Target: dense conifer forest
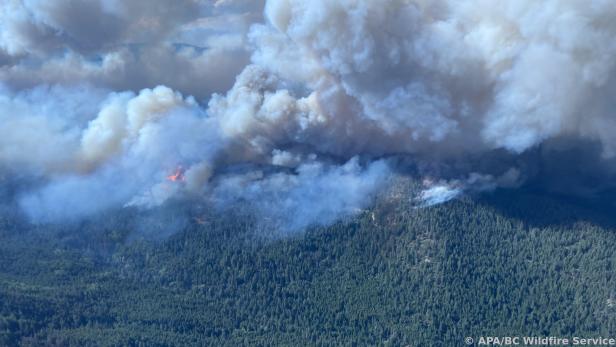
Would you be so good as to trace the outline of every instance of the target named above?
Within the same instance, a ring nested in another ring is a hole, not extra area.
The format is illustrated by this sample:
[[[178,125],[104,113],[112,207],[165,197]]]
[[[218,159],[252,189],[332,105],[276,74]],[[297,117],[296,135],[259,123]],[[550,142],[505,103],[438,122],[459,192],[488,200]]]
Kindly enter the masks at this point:
[[[607,336],[616,334],[616,286],[613,281],[616,264],[616,232],[610,212],[595,210],[593,206],[530,192],[499,192],[466,198],[431,207],[419,208],[403,197],[380,199],[374,207],[333,225],[290,234],[270,236],[251,219],[230,214],[202,216],[185,224],[171,235],[156,238],[144,231],[135,232],[127,214],[119,213],[67,226],[31,226],[5,211],[0,223],[0,345],[13,346],[403,346],[459,346],[466,336],[497,335]]]

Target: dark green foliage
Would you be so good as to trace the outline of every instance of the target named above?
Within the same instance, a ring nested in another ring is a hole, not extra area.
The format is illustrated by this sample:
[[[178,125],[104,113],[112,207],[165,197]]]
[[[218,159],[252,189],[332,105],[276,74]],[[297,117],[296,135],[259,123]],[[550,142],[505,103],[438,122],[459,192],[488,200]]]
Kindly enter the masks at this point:
[[[69,236],[58,242],[56,233],[46,236],[36,229],[23,233],[4,220],[0,250],[0,345],[50,346],[242,346],[380,345],[385,346],[462,346],[464,336],[497,335],[610,336],[616,334],[616,288],[614,280],[616,237],[609,216],[560,200],[529,194],[503,192],[486,197],[452,202],[430,208],[416,209],[402,198],[380,201],[374,209],[362,213],[355,219],[283,238],[265,239],[247,218],[209,216],[205,224],[193,223],[165,241],[126,240],[129,228],[120,215],[98,227],[91,223],[80,226],[95,231]]]

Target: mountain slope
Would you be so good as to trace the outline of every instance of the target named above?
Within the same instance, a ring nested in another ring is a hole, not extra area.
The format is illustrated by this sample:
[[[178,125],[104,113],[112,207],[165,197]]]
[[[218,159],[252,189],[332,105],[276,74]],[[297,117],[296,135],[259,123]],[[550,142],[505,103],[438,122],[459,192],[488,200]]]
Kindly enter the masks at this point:
[[[254,232],[250,220],[222,216],[191,224],[165,241],[123,240],[126,225],[121,218],[97,229],[86,222],[83,232],[90,250],[31,231],[24,236],[5,231],[0,253],[0,342],[7,345],[188,345],[329,345],[460,346],[465,336],[500,335],[607,336],[616,332],[616,287],[611,283],[614,278],[616,239],[610,216],[562,199],[529,193],[504,191],[482,197],[468,198],[418,210],[406,198],[381,199],[376,207],[346,221],[283,238],[264,238]]]

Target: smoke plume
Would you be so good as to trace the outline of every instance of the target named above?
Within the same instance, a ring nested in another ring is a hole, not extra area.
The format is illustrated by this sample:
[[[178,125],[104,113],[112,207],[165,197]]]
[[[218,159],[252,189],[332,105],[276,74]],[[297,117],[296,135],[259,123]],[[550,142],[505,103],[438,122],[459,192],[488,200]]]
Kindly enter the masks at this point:
[[[616,5],[613,1],[580,2],[561,0],[542,1],[364,0],[269,0],[265,3],[236,0],[202,1],[133,1],[129,3],[111,0],[67,1],[10,0],[0,5],[0,165],[4,185],[23,183],[14,197],[34,221],[61,221],[124,206],[153,207],[174,199],[197,198],[222,208],[245,205],[284,228],[296,230],[315,224],[325,224],[363,209],[393,175],[414,175],[425,180],[422,205],[438,204],[469,190],[476,191],[534,183],[552,189],[588,194],[615,186],[616,118],[612,115],[615,86]]]

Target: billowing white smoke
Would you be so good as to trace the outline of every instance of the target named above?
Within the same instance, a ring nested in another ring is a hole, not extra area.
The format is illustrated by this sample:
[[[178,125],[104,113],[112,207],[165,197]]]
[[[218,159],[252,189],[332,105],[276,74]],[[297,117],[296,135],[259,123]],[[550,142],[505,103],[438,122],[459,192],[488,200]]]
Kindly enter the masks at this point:
[[[161,84],[201,98],[206,98],[213,92],[226,91],[233,83],[234,76],[248,63],[250,54],[244,37],[251,23],[261,20],[262,0],[143,0],[133,1],[111,0],[2,0],[0,4],[0,80],[16,88],[27,88],[41,84],[86,82],[107,88],[136,91]]]
[[[391,172],[383,157],[404,156],[443,163],[452,158],[492,156],[500,150],[513,159],[544,143],[564,137],[599,143],[606,163],[616,154],[616,118],[612,115],[616,24],[616,3],[609,1],[578,2],[563,0],[542,1],[364,0],[268,0],[263,24],[241,25],[220,34],[221,18],[243,18],[241,24],[256,20],[249,14],[259,7],[241,1],[187,2],[171,16],[139,11],[140,5],[125,6],[116,1],[91,1],[81,11],[102,11],[122,23],[118,32],[108,33],[105,25],[88,33],[71,31],[74,23],[59,14],[66,14],[65,1],[11,3],[0,8],[1,27],[21,35],[0,35],[0,54],[11,68],[0,70],[6,85],[0,98],[0,163],[6,170],[23,171],[40,178],[44,184],[23,194],[21,203],[33,218],[53,219],[94,213],[118,205],[156,206],[175,196],[194,195],[229,205],[244,200],[261,212],[294,229],[330,221],[365,207]],[[519,170],[506,165],[495,172],[477,174],[482,168],[469,168],[456,179],[435,183],[424,192],[426,204],[442,202],[465,190],[516,184],[521,177]],[[238,70],[225,64],[228,59],[240,63],[249,50],[252,57],[226,94],[212,94],[206,105],[163,86],[132,92],[105,92],[107,87],[135,87],[129,83],[110,83],[112,79],[139,73],[141,83],[165,83],[193,94],[201,83],[207,93],[222,90],[214,84]],[[152,56],[131,55],[136,63],[127,65],[116,45],[128,50],[132,42],[152,39],[160,50],[190,36],[207,39],[211,48],[197,52],[166,51],[165,59],[156,60],[157,68],[145,69]],[[61,80],[54,77],[76,56],[91,67]],[[67,85],[84,82],[96,87],[40,87],[19,91],[20,86],[51,82]],[[33,61],[51,56],[61,64],[26,64],[23,56]],[[26,83],[21,76],[32,69],[41,72],[40,79]],[[88,52],[98,52],[103,61],[89,61]],[[123,69],[104,70],[117,58]],[[69,51],[61,59],[57,47]],[[173,4],[158,0],[162,8]]]
[[[443,147],[464,152],[500,148],[521,152],[547,139],[568,133],[602,140],[606,155],[611,155],[614,149],[613,128],[609,94],[615,85],[612,80],[616,42],[610,39],[616,33],[616,27],[610,20],[616,13],[616,4],[606,1],[587,3],[564,1],[512,1],[505,3],[489,1],[313,1],[309,2],[280,0],[267,2],[266,14],[271,25],[253,27],[251,36],[257,47],[253,59],[255,63],[284,78],[308,88],[324,106],[323,114],[337,122],[342,118],[356,134],[370,136],[372,144],[358,143],[353,150],[366,152],[365,145],[377,152],[413,152]]]
[[[270,224],[283,230],[301,230],[313,224],[330,224],[342,216],[352,215],[362,210],[370,202],[389,173],[389,169],[384,161],[375,161],[364,167],[360,166],[357,158],[353,158],[341,166],[328,167],[318,162],[306,162],[297,167],[297,174],[292,175],[281,173],[265,175],[261,172],[231,175],[217,185],[214,194],[218,199],[217,203],[226,206],[247,200],[250,204],[256,203],[256,212],[270,220]]]

